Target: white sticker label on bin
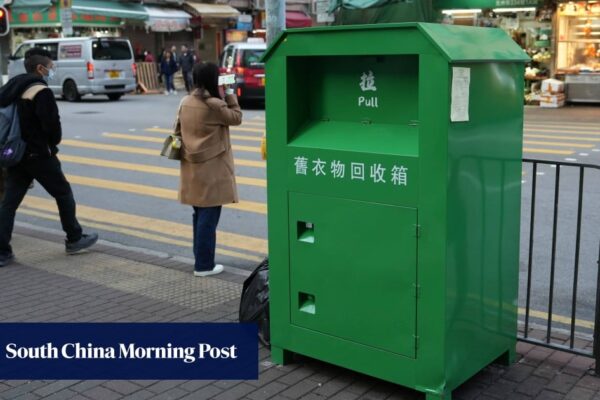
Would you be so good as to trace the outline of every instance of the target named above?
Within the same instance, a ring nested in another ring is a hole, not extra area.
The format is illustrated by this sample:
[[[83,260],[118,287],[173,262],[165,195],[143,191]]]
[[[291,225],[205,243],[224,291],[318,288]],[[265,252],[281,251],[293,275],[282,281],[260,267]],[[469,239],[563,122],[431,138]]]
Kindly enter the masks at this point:
[[[376,92],[377,88],[375,82],[375,74],[370,70],[362,73],[360,79],[359,85],[363,95],[358,97],[358,107],[379,108],[378,101],[378,97],[373,94],[367,95],[370,92]]]
[[[469,99],[470,77],[470,68],[458,67],[453,67],[452,74],[451,108],[451,115],[450,117],[452,122],[465,122],[469,121]]]

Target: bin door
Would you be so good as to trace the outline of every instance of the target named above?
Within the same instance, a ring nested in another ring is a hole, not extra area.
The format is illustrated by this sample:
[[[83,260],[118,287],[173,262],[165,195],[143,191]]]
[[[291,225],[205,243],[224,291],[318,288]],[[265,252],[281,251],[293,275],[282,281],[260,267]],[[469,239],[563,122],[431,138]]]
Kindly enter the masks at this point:
[[[365,345],[414,358],[416,351],[415,343],[416,327],[416,291],[417,240],[416,235],[417,209],[298,193],[289,193],[290,257],[290,319],[294,325]]]

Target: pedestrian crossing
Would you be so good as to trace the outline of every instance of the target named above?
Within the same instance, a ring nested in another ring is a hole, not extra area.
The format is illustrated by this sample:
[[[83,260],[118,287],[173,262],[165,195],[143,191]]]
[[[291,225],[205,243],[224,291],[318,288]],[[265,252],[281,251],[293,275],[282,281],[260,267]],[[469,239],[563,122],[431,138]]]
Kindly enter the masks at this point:
[[[596,152],[599,151],[600,135],[600,123],[587,122],[562,122],[554,123],[544,120],[526,120],[524,126],[524,146],[523,150],[524,156],[533,155],[563,156],[572,161],[578,158],[584,158],[589,156],[588,151]]]
[[[170,166],[163,166],[159,154],[165,135],[171,133],[171,129],[157,126],[139,129],[125,129],[121,132],[99,132],[93,140],[84,140],[68,137],[62,142],[59,157],[69,173],[78,170],[76,166],[96,167],[96,177],[77,173],[70,173],[66,176],[73,185],[94,190],[109,191],[117,195],[126,194],[161,200],[176,201],[178,191],[171,187],[162,187],[159,177],[179,177],[179,167],[174,163]],[[83,204],[77,207],[82,220],[89,227],[159,243],[163,243],[191,249],[192,225],[172,222],[159,218],[114,211],[108,207],[93,207]],[[259,191],[261,201],[242,198],[240,203],[226,206],[241,215],[237,218],[244,219],[246,215],[255,215],[264,217],[267,213],[266,196],[265,162],[259,159],[260,142],[265,130],[265,120],[256,118],[245,122],[240,126],[230,128],[237,169],[237,181],[244,194],[244,186]],[[546,121],[527,121],[524,127],[524,144],[523,151],[525,156],[558,156],[571,157],[580,151],[592,151],[597,148],[600,141],[600,127],[591,123],[559,124],[554,125]],[[239,233],[219,231],[219,254],[245,261],[258,261],[267,254],[267,239]],[[51,220],[58,220],[55,204],[40,197],[28,196],[21,211],[26,215]],[[127,172],[138,173],[148,177],[144,183],[126,181]],[[118,179],[104,179],[112,174],[117,174]]]

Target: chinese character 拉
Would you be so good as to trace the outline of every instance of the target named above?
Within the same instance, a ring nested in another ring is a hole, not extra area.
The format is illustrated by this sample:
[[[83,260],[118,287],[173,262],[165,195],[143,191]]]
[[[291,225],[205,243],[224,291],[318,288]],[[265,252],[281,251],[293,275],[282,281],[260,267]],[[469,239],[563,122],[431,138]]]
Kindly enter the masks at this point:
[[[394,185],[403,186],[407,186],[407,173],[408,169],[406,167],[402,166],[398,167],[399,166],[394,166],[391,171],[392,173],[392,182]]]
[[[372,71],[368,71],[368,73],[363,73],[361,77],[360,87],[363,92],[368,91],[377,91],[377,89],[375,85],[375,77]]]
[[[313,166],[312,170],[315,174],[315,176],[323,175],[324,176],[326,175],[325,168],[326,162],[321,160],[322,159],[318,159],[313,161],[314,166]]]
[[[353,163],[355,162],[351,163],[351,179],[354,180],[363,180],[364,182],[364,164],[362,163]]]
[[[374,183],[385,183],[384,174],[385,174],[386,168],[382,167],[382,165],[378,163],[379,164],[375,164],[371,165],[370,170],[370,177],[373,179]]]
[[[296,175],[307,175],[308,165],[308,160],[306,157],[298,156],[299,157],[295,157],[295,161]]]
[[[345,164],[340,161],[332,161],[331,164],[331,173],[334,179],[341,179],[345,177]]]

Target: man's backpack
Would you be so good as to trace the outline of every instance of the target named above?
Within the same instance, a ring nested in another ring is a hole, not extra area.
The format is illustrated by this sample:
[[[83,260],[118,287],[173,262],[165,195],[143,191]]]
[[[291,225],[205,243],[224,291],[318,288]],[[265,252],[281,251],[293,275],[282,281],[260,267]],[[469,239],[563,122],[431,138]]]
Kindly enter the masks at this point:
[[[16,165],[22,160],[27,147],[26,142],[22,139],[18,112],[17,101],[5,107],[0,107],[0,168],[8,168]],[[47,87],[38,83],[29,87],[22,95],[22,99],[32,100],[40,91]]]

